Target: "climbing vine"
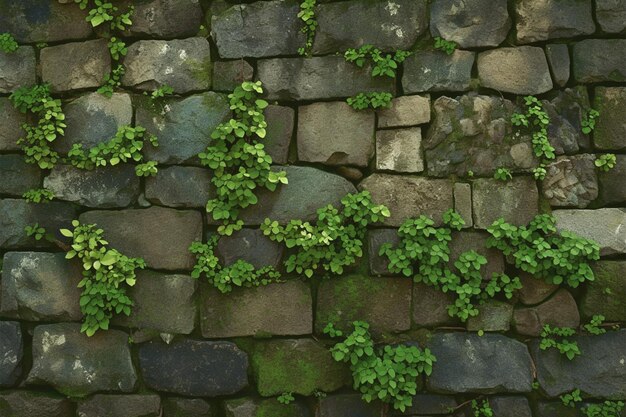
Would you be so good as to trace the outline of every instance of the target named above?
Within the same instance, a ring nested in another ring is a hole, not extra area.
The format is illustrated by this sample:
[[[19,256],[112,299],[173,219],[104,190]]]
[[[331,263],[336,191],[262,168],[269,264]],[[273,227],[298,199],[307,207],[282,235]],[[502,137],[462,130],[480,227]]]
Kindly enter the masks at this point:
[[[316,19],[315,8],[317,0],[304,0],[300,5],[300,9],[297,16],[304,24],[301,30],[306,36],[305,46],[298,49],[299,55],[307,56],[311,54],[314,39],[318,24]]]
[[[348,98],[347,101],[348,105],[349,105],[356,110],[363,110],[369,108],[375,109],[382,108],[386,108],[390,107],[391,101],[393,97],[391,93],[381,92],[372,92],[368,93],[360,93],[353,97]]]
[[[541,335],[540,349],[545,350],[551,348],[556,348],[560,354],[565,355],[569,360],[573,360],[577,356],[581,354],[581,352],[576,341],[571,341],[568,337],[574,336],[576,332],[574,328],[560,327],[552,327],[548,325],[544,325]]]
[[[395,78],[398,65],[404,61],[412,52],[401,50],[395,51],[393,55],[384,53],[379,49],[370,44],[366,44],[357,49],[350,48],[343,54],[346,61],[355,63],[361,69],[367,61],[373,63],[371,77],[384,76]]]

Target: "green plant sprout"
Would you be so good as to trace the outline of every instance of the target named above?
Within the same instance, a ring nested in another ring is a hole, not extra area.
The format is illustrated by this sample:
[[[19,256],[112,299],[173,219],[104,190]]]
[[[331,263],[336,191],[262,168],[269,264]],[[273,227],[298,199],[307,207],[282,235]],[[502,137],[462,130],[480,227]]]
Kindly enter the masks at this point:
[[[14,37],[9,33],[0,33],[0,51],[8,54],[13,53],[19,49],[19,45],[16,41]]]
[[[305,25],[300,29],[306,36],[305,46],[298,49],[299,55],[306,56],[310,55],[313,45],[313,43],[318,24],[316,19],[315,8],[317,0],[304,0],[300,5],[300,9],[297,16]]]
[[[43,188],[39,189],[31,189],[25,192],[22,196],[27,201],[33,203],[46,203],[50,201],[54,198],[54,193],[50,190]]]
[[[366,44],[357,49],[350,48],[343,54],[346,61],[355,63],[359,68],[363,67],[369,58],[373,64],[371,76],[373,77],[380,76],[387,76],[395,79],[398,64],[402,63],[412,53],[408,51],[398,50],[393,55],[389,54],[385,54],[371,44]]]
[[[513,178],[511,172],[506,168],[500,167],[502,168],[497,168],[494,174],[494,179],[500,180],[505,182],[512,179]]]
[[[47,233],[45,228],[40,226],[38,223],[33,223],[35,224],[25,226],[25,232],[28,237],[32,237],[37,241],[41,240],[42,239],[47,236]]]
[[[597,404],[590,404],[582,408],[581,410],[584,415],[588,417],[621,417],[621,412],[625,406],[623,401],[607,401]]]
[[[115,68],[111,72],[111,73],[106,75],[103,81],[103,85],[97,89],[98,93],[103,95],[106,97],[111,98],[115,89],[121,87],[121,79],[125,72],[124,66],[120,64]]]
[[[457,47],[456,43],[452,41],[448,41],[440,37],[435,37],[434,39],[435,41],[434,48],[442,51],[449,55],[453,54]]]
[[[568,340],[567,337],[575,336],[575,330],[571,328],[552,327],[548,325],[544,325],[541,334],[540,349],[545,350],[552,348],[556,348],[560,354],[565,355],[569,360],[573,360],[577,356],[581,354],[581,352],[578,346],[577,342]]]
[[[564,394],[559,397],[564,405],[568,407],[574,408],[575,407],[577,403],[582,402],[582,399],[580,389],[577,389],[569,393]]]
[[[373,92],[369,93],[360,93],[353,97],[348,98],[347,101],[348,105],[349,105],[356,110],[362,110],[370,108],[375,109],[382,108],[386,108],[390,107],[391,101],[393,97],[391,93],[381,92]]]
[[[597,157],[594,162],[595,166],[600,170],[604,172],[607,172],[614,168],[617,162],[615,154],[607,153],[609,154],[603,154]]]
[[[536,156],[545,160],[551,160],[556,157],[554,148],[550,143],[548,139],[547,128],[550,123],[550,119],[540,100],[533,96],[525,96],[524,101],[526,108],[526,113],[514,113],[511,118],[511,122],[521,130],[524,130],[531,134],[533,149]],[[516,134],[520,135],[520,130]]]
[[[295,399],[292,392],[286,392],[281,394],[281,395],[277,397],[277,401],[282,404],[287,405],[295,401]]]
[[[135,170],[137,176],[140,177],[156,176],[158,172],[157,161],[148,161],[148,162],[136,165]]]
[[[598,335],[606,333],[605,329],[601,327],[605,320],[605,316],[601,315],[594,315],[591,319],[589,323],[588,323],[583,326],[584,330],[593,335]]]
[[[599,111],[593,109],[589,109],[586,113],[581,123],[582,129],[583,134],[590,134],[595,128],[596,120],[600,115]]]
[[[482,400],[480,403],[476,400],[472,400],[471,404],[473,416],[476,417],[493,417],[494,415],[493,411],[488,400]]]

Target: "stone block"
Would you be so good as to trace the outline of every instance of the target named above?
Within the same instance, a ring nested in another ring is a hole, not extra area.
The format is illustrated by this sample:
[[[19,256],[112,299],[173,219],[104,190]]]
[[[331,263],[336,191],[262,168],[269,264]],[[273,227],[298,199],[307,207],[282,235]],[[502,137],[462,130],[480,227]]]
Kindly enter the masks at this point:
[[[216,196],[215,190],[211,183],[211,171],[205,168],[181,166],[168,166],[170,167],[159,168],[158,174],[154,177],[147,177],[145,180],[145,196],[147,200],[154,204],[170,207],[181,208],[204,208],[208,200]],[[184,187],[180,186],[184,183]]]
[[[41,171],[37,165],[26,163],[23,155],[13,154],[0,155],[0,193],[20,197],[28,190],[40,188],[41,180]]]
[[[376,132],[376,169],[408,173],[412,173],[423,172],[424,166],[421,130],[418,126],[414,128],[388,130],[380,130]]]
[[[241,259],[252,264],[255,268],[259,269],[268,266],[280,268],[284,247],[283,243],[273,241],[268,237],[259,229],[254,229],[244,228],[235,232],[230,236],[222,236],[219,240],[215,251],[220,259],[222,265],[228,266]]]
[[[595,277],[595,281],[587,283],[587,289],[582,300],[581,309],[584,316],[590,318],[594,315],[603,315],[608,322],[621,322],[626,321],[626,261],[597,261],[592,266]]]
[[[626,149],[626,127],[623,122],[623,116],[626,111],[626,87],[596,87],[595,92],[596,97],[594,106],[600,113],[594,132],[594,145],[601,150],[610,150],[621,151]]]
[[[10,53],[0,52],[0,93],[11,93],[21,87],[36,85],[36,60],[34,48],[29,46],[20,46],[18,50]]]
[[[271,156],[274,164],[284,164],[288,163],[289,151],[292,137],[294,132],[295,118],[295,110],[287,106],[269,105],[265,110],[265,116],[267,123],[266,136],[262,141],[265,147],[265,151]]]
[[[471,72],[475,58],[475,53],[470,51],[456,50],[453,54],[449,55],[440,51],[420,51],[415,53],[406,59],[404,63],[404,72],[402,78],[402,86],[406,94],[425,92],[450,91],[465,91],[470,88]]]
[[[2,357],[2,366],[0,369],[0,387],[10,387],[16,384],[22,373],[22,365],[24,346],[20,324],[19,322],[5,321],[0,321],[0,357]],[[3,399],[0,392],[0,412],[3,408]]]
[[[253,74],[254,70],[248,61],[241,59],[237,60],[225,61],[217,61],[213,63],[213,74],[212,78],[213,84],[212,90],[224,92],[231,92],[244,81],[251,81],[253,78]]]
[[[570,66],[571,66],[568,48],[567,44],[548,44],[545,48],[546,55],[552,74],[554,82],[560,87],[564,87],[570,79]]]
[[[556,38],[565,38],[588,35],[595,32],[595,25],[592,15],[592,0],[577,1],[563,0],[516,0],[515,5],[517,39],[519,43],[531,43]]]
[[[473,226],[472,207],[472,197],[471,184],[465,183],[454,183],[454,209],[462,218],[465,222],[464,228],[468,228]]]
[[[218,412],[217,407],[202,399],[195,398],[195,399],[171,397],[167,397],[162,400],[163,410],[163,417],[216,417]]]
[[[597,201],[598,205],[604,205],[615,204],[626,205],[626,188],[624,185],[624,180],[626,177],[626,155],[616,155],[616,163],[615,167],[608,171],[600,171],[597,173],[599,185],[599,197]]]
[[[495,221],[501,218],[510,223],[517,225],[524,225],[530,222],[538,213],[538,191],[535,181],[529,177],[515,177],[504,184],[501,180],[489,179],[478,179],[473,181],[473,211],[475,228],[486,229]]]
[[[3,416],[10,417],[75,417],[74,407],[70,400],[57,395],[31,391],[19,390],[21,391],[6,391],[0,392],[0,412]]]
[[[29,121],[30,117],[26,114],[21,113],[19,110],[15,109],[8,97],[0,97],[0,151],[10,151],[19,150],[20,146],[16,143],[20,137],[25,136],[21,126]]]
[[[388,243],[394,247],[398,245],[400,241],[397,229],[387,228],[377,228],[368,230],[367,235],[367,241],[370,269],[370,274],[375,275],[393,276],[399,274],[394,274],[388,271],[389,259],[384,255],[379,255],[380,248],[383,244]]]
[[[79,417],[161,417],[161,401],[159,396],[152,394],[130,395],[109,395],[97,394],[78,404],[77,413]]]
[[[435,288],[422,283],[415,283],[413,286],[413,292],[412,319],[414,324],[419,327],[435,327],[443,325],[453,325],[458,324],[458,319],[451,317],[448,313],[447,306],[454,304],[455,298],[452,293],[445,293]]]
[[[566,327],[577,328],[580,324],[580,317],[576,302],[570,293],[565,289],[560,289],[552,298],[537,306],[516,309],[514,315],[514,322],[516,332],[523,335],[536,337],[540,336],[542,329],[545,325],[549,325],[553,327]]]
[[[431,119],[430,100],[430,96],[413,95],[411,96],[403,96],[392,99],[389,108],[377,110],[378,128],[399,127],[404,127],[428,123]]]
[[[579,83],[608,82],[622,82],[626,81],[626,39],[585,39],[574,44],[573,51],[573,71],[575,80]]]
[[[153,37],[161,39],[183,38],[197,34],[203,21],[203,12],[199,1],[195,0],[150,0],[134,4],[133,2],[134,10],[132,17],[132,24],[126,32],[126,35],[142,37]],[[124,10],[123,6],[118,6],[122,10]]]
[[[622,33],[626,32],[626,3],[620,0],[597,0],[595,3],[595,16],[602,31],[609,33]]]
[[[556,225],[559,230],[567,230],[587,239],[593,240],[599,244],[601,256],[626,253],[626,210],[618,208],[606,208],[594,210],[556,210],[552,213],[556,220]]]
[[[552,207],[570,207],[585,208],[598,197],[598,186],[597,169],[594,164],[595,159],[595,155],[587,154],[567,156],[561,156],[546,166],[547,174],[545,178],[542,182],[542,193]]]

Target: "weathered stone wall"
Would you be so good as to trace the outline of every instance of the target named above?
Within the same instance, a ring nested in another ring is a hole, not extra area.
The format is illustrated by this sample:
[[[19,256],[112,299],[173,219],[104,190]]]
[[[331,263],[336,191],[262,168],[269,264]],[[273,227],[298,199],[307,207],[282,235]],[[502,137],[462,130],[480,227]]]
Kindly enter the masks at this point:
[[[626,4],[621,0],[357,0],[322,2],[317,7],[318,29],[310,58],[296,53],[304,43],[297,1],[277,0],[236,4],[218,0],[136,0],[132,27],[122,35],[129,46],[122,85],[110,99],[95,93],[112,66],[106,40],[84,20],[88,13],[69,0],[0,0],[0,33],[10,32],[21,45],[15,54],[0,53],[0,252],[3,256],[0,303],[0,417],[279,416],[380,417],[381,404],[364,404],[352,389],[347,368],[331,359],[322,330],[327,321],[367,320],[379,341],[415,340],[431,349],[438,361],[405,415],[471,415],[467,407],[457,407],[480,394],[488,396],[496,417],[579,416],[580,412],[562,406],[558,396],[578,388],[591,400],[626,398],[626,330],[578,338],[583,355],[571,363],[553,351],[539,350],[537,337],[543,324],[577,327],[599,313],[615,324],[626,322]],[[357,268],[333,280],[302,279],[224,294],[189,275],[195,261],[187,247],[216,229],[203,207],[213,194],[209,170],[200,166],[196,155],[204,150],[215,127],[229,116],[226,94],[244,79],[262,80],[269,102],[267,147],[276,165],[285,166],[290,183],[274,193],[261,193],[259,204],[241,213],[247,228],[221,241],[217,252],[226,264],[242,257],[258,266],[282,264],[283,247],[267,240],[256,227],[266,218],[312,220],[316,209],[357,190],[370,190],[375,202],[389,206],[392,216],[368,233],[367,252]],[[523,290],[512,300],[484,306],[482,315],[463,324],[447,316],[448,295],[404,278],[390,276],[377,247],[395,238],[395,229],[408,217],[427,214],[437,221],[451,207],[463,215],[468,227],[457,234],[457,252],[473,248],[486,254],[494,271],[512,271],[500,252],[485,250],[486,228],[497,218],[524,225],[538,212],[552,212],[561,228],[598,241],[603,259],[595,263],[596,280],[577,289],[557,288],[522,274]],[[25,163],[16,144],[26,117],[14,110],[7,96],[19,86],[48,82],[55,96],[62,98],[68,131],[54,146],[63,154],[76,142],[91,146],[113,137],[118,127],[134,123],[157,135],[161,145],[146,156],[160,163],[159,175],[140,180],[131,165],[86,172],[62,164],[47,172]],[[65,259],[55,246],[25,236],[24,227],[36,222],[54,231],[76,219],[102,227],[111,246],[147,262],[130,294],[136,303],[132,314],[90,338],[80,332],[80,265]],[[512,137],[511,114],[520,108],[519,95],[538,95],[550,116],[549,138],[558,155],[543,181],[535,181],[530,173],[537,163],[528,137]],[[403,48],[415,52],[400,67],[397,78],[373,77],[342,58],[343,51],[368,42],[388,52]],[[346,97],[373,90],[395,93],[391,110],[356,112],[345,103]],[[158,113],[145,107],[142,93],[167,83],[175,92]],[[21,198],[26,190],[43,186],[55,192],[55,202],[31,204]],[[617,153],[617,167],[606,173],[594,167],[594,154]],[[593,134],[581,132],[581,122],[590,104],[601,112]],[[459,48],[450,55],[432,48],[434,36],[457,42]],[[269,397],[286,392],[298,393],[296,402],[286,406]],[[506,183],[492,178],[496,168],[507,167],[515,177]]]

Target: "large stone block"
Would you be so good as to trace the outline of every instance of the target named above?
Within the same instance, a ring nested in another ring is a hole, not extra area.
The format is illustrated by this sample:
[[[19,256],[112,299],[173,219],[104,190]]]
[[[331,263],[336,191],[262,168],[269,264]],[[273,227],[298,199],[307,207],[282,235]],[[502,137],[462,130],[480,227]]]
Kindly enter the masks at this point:
[[[597,87],[595,90],[595,101],[594,106],[600,113],[594,132],[594,144],[598,149],[605,150],[615,150],[620,151],[626,149],[626,127],[623,121],[623,116],[626,111],[626,87]]]
[[[289,404],[281,404],[273,398],[267,399],[260,399],[256,397],[243,397],[245,398],[228,399],[223,402],[225,417],[262,417],[266,416],[279,417],[311,417],[312,415],[307,405],[302,401],[297,399],[293,402]]]
[[[321,334],[326,325],[331,322],[338,328],[350,332],[353,322],[360,320],[368,322],[373,333],[378,334],[390,332],[400,332],[408,330],[411,324],[411,298],[412,280],[404,278],[381,278],[358,275],[352,275],[323,281],[318,290],[315,326],[316,332]]]
[[[236,289],[228,294],[223,294],[213,288],[207,288],[203,293],[201,308],[201,325],[203,338],[219,338],[241,336],[264,336],[269,335],[290,336],[310,334],[313,329],[313,312],[311,292],[308,285],[299,281],[288,281],[254,288]]]
[[[542,191],[544,196],[548,201],[552,207],[571,207],[586,208],[598,195],[598,186],[597,169],[594,164],[595,159],[595,155],[587,154],[567,156],[556,157],[558,158],[546,166],[547,174],[545,178],[542,182]]]
[[[534,95],[543,93],[552,89],[553,85],[546,57],[542,48],[527,46],[521,46],[513,48],[501,48],[479,53],[478,58],[478,74],[482,86],[504,92],[522,95]]]
[[[43,48],[40,53],[40,57],[43,82],[49,83],[52,92],[62,92],[79,89],[99,87],[111,70],[111,56],[105,39],[78,42]]]
[[[130,395],[109,395],[97,394],[80,403],[77,408],[78,417],[161,417],[161,401],[159,396],[152,394]]]
[[[378,417],[382,415],[382,405],[379,401],[369,404],[364,401],[359,394],[353,393],[345,394],[330,395],[320,399],[317,417],[336,417],[340,416],[361,417]]]
[[[524,225],[530,222],[539,212],[538,194],[537,185],[531,177],[515,177],[506,183],[495,179],[478,179],[473,182],[473,211],[475,228],[486,229],[495,221],[501,218],[510,223],[517,225]]]
[[[590,137],[582,132],[582,122],[591,106],[587,90],[584,86],[577,86],[572,88],[567,88],[557,92],[554,98],[550,101],[546,100],[541,101],[542,105],[550,120],[547,130],[549,143],[555,148],[556,155],[568,154],[569,155],[591,150],[591,144]]]
[[[554,210],[553,215],[556,219],[556,225],[559,230],[567,230],[587,239],[593,240],[599,244],[600,248],[600,254],[603,256],[626,253],[626,210],[618,208],[605,208],[594,210]]]
[[[258,269],[268,266],[280,268],[281,261],[284,250],[284,246],[282,242],[274,242],[259,229],[245,228],[235,232],[230,236],[222,236],[219,240],[215,251],[220,259],[222,265],[228,266],[240,259],[250,263]]]
[[[514,315],[514,322],[516,332],[523,335],[538,337],[545,325],[549,325],[553,327],[566,327],[577,328],[580,324],[580,317],[576,302],[570,293],[565,289],[560,289],[553,297],[538,306],[516,309]]]
[[[132,24],[125,33],[132,36],[149,37],[153,37],[161,39],[182,38],[195,35],[199,31],[203,18],[203,12],[199,0],[149,0],[142,2],[125,2],[134,4],[134,11],[132,17]],[[125,9],[126,4],[122,3],[119,7],[121,11]]]
[[[376,132],[376,169],[410,173],[416,173],[424,170],[424,165],[421,129],[418,127],[414,128],[387,130],[380,130]]]
[[[0,193],[21,197],[23,193],[31,189],[35,189],[40,188],[41,180],[41,171],[37,165],[26,163],[22,155],[14,154],[0,155]]]
[[[10,93],[16,90],[20,87],[36,85],[36,61],[34,48],[29,46],[20,46],[16,52],[7,53],[0,51],[0,93]]]
[[[143,258],[149,268],[172,270],[191,269],[195,263],[195,257],[187,250],[193,241],[202,239],[202,221],[200,213],[193,211],[186,211],[155,207],[145,209],[133,209],[118,211],[92,211],[82,214],[79,219],[84,224],[95,224],[105,231],[104,236],[111,246],[128,256]]]
[[[217,61],[213,63],[212,89],[216,91],[227,92],[231,92],[244,81],[252,81],[254,70],[248,61],[241,59],[237,60],[227,61]]]
[[[58,229],[69,227],[72,220],[76,217],[77,213],[76,207],[68,203],[60,202],[51,202],[44,204],[37,204],[29,203],[25,200],[15,199],[0,199],[0,248],[7,249],[32,248],[34,246],[50,246],[52,245],[44,240],[36,242],[33,237],[28,237],[25,232],[25,227],[38,223],[40,227],[44,227],[46,231],[58,239],[62,237]]]
[[[0,412],[2,416],[11,417],[75,417],[74,407],[70,400],[57,395],[31,391],[19,390],[21,391],[6,391],[0,392]]]
[[[626,81],[626,39],[586,39],[574,44],[573,51],[573,71],[576,81],[580,83],[605,82],[609,81],[618,82],[622,82]]]
[[[262,82],[267,93],[267,98],[271,100],[292,100],[296,101],[350,97],[362,92],[394,92],[394,80],[387,77],[371,77],[371,66],[365,65],[362,69],[347,61],[342,56],[326,56],[324,57],[300,58],[287,58],[259,60],[257,64],[257,78]]]
[[[511,115],[517,110],[512,102],[500,97],[477,95],[463,95],[455,99],[443,96],[435,100],[433,107],[434,111],[434,119],[424,141],[426,163],[429,176],[446,177],[453,175],[465,177],[470,171],[479,176],[492,176],[497,168],[504,167],[514,172],[528,172],[536,163],[532,148],[531,140],[528,136],[514,135],[510,121]]]
[[[318,24],[313,47],[313,54],[325,54],[345,51],[346,49],[359,47],[365,44],[371,44],[384,51],[406,50],[411,48],[419,36],[425,32],[428,26],[427,15],[427,2],[423,0],[401,0],[390,2],[352,0],[347,2],[335,3],[323,3],[316,9],[316,17]]]
[[[518,393],[530,392],[533,379],[531,358],[525,345],[519,341],[496,334],[486,334],[481,337],[476,334],[458,333],[440,333],[433,336],[429,343],[429,347],[437,359],[433,366],[432,375],[426,379],[428,389],[436,392],[449,393],[484,393],[488,394],[505,392]]]
[[[595,281],[587,283],[587,290],[582,300],[581,310],[584,316],[589,318],[595,315],[603,315],[608,322],[622,322],[626,321],[626,261],[598,261],[592,265],[595,277]]]
[[[249,4],[237,4],[219,14],[212,16],[211,27],[212,36],[216,43],[219,54],[221,58],[266,57],[285,55],[296,55],[299,47],[304,47],[306,36],[300,30],[303,24],[297,17],[299,6],[296,0],[275,0],[273,1],[260,1]]]
[[[101,331],[90,338],[80,331],[81,324],[63,323],[59,324],[41,325],[35,328],[33,338],[33,365],[26,382],[35,385],[45,384],[70,397],[82,397],[98,391],[112,391],[133,392],[137,381],[137,376],[132,363],[127,334],[117,330]]]
[[[215,197],[215,193],[214,188],[211,183],[211,175],[210,170],[204,168],[180,166],[169,166],[171,167],[159,168],[158,174],[154,177],[149,177],[145,179],[145,198],[152,203],[169,207],[182,208],[201,208],[205,207],[208,200]],[[184,187],[180,185],[184,183]]]
[[[604,32],[611,33],[624,33],[626,30],[626,4],[621,0],[596,0],[595,5],[596,11],[595,15],[600,27]]]
[[[0,8],[3,12],[0,16],[0,33],[8,32],[14,36],[20,43],[54,42],[89,38],[92,33],[92,26],[86,19],[89,10],[81,10],[74,4],[60,4],[56,1],[22,0],[24,1],[0,0]]]
[[[446,40],[453,41],[463,48],[482,47],[495,47],[504,41],[511,26],[511,20],[508,13],[506,0],[482,0],[467,2],[458,2],[458,0],[433,0],[431,6],[430,24],[432,37],[441,37]]]
[[[511,322],[513,317],[513,305],[505,302],[494,300],[490,300],[479,306],[479,311],[477,316],[471,317],[467,320],[466,326],[468,331],[504,332],[509,331]]]
[[[570,79],[570,69],[571,65],[568,46],[565,44],[549,44],[545,46],[546,56],[552,73],[554,82],[560,87],[564,87]]]
[[[489,404],[492,409],[494,416],[501,417],[533,417],[530,405],[528,399],[522,396],[498,396],[489,399]],[[562,417],[559,413],[559,417]]]
[[[615,399],[623,399],[626,395],[626,353],[624,349],[626,345],[626,330],[608,332],[602,335],[584,336],[575,336],[570,340],[577,342],[582,355],[573,360],[568,360],[555,349],[540,350],[538,339],[532,343],[531,351],[537,373],[537,379],[542,390],[551,398],[579,388],[583,394],[591,397]]]
[[[418,394],[413,397],[413,402],[411,406],[406,409],[404,413],[394,410],[393,409],[391,416],[394,417],[410,415],[437,415],[448,414],[449,410],[456,408],[457,404],[456,400],[452,396],[448,396],[432,394]]]
[[[174,92],[182,94],[194,91],[209,90],[211,83],[211,59],[209,42],[205,38],[194,37],[185,39],[177,39],[168,41],[160,40],[141,40],[130,45],[126,56],[123,61],[126,71],[121,83],[125,86],[147,91],[152,91],[163,85],[167,85],[173,88]]]
[[[273,396],[288,392],[307,396],[311,395],[316,391],[332,392],[344,386],[350,379],[348,369],[346,365],[334,361],[328,349],[320,343],[311,339],[285,339],[261,342],[255,345],[251,360],[258,391],[263,396]]]
[[[65,259],[65,255],[61,253],[29,252],[7,252],[4,256],[0,297],[0,315],[31,321],[76,321],[82,318],[79,303],[81,291],[77,286],[82,279],[82,270],[79,264]]]
[[[518,298],[521,303],[525,305],[533,305],[538,304],[545,300],[557,290],[559,286],[554,284],[548,283],[544,279],[536,278],[532,275],[525,272],[519,271],[518,276],[523,287],[517,291]]]
[[[459,320],[450,316],[447,307],[454,304],[455,298],[451,292],[445,293],[435,288],[422,283],[415,283],[413,286],[412,319],[414,324],[419,327],[435,327],[443,325],[459,325]]]
[[[598,201],[596,202],[600,205],[617,204],[626,205],[626,188],[624,185],[624,180],[626,177],[626,155],[616,155],[616,163],[615,167],[606,172],[602,171],[598,172],[598,180],[600,188]]]
[[[199,341],[185,339],[168,344],[159,342],[149,342],[142,345],[139,350],[139,362],[145,384],[150,388],[154,390],[188,396],[206,396],[210,397],[234,394],[247,387],[248,383],[247,375],[248,363],[248,356],[232,342],[221,342]]]
[[[389,108],[382,109],[377,111],[378,118],[377,125],[378,128],[401,127],[418,125],[428,123],[431,117],[430,102],[430,96],[413,95],[411,96],[403,96],[392,99]]]
[[[0,151],[8,151],[19,150],[20,147],[17,143],[18,139],[24,135],[21,125],[29,121],[29,116],[15,109],[8,97],[0,97]]]
[[[202,399],[197,398],[193,399],[172,397],[168,397],[163,399],[162,403],[163,407],[163,417],[216,417],[218,414],[217,406]]]
[[[456,50],[453,54],[449,55],[440,51],[420,51],[415,53],[406,59],[404,65],[404,71],[402,79],[402,84],[405,94],[434,91],[465,91],[469,89],[471,78],[471,73],[475,58],[475,52]]]
[[[388,226],[400,226],[408,217],[416,217],[423,214],[432,218],[436,224],[441,224],[441,217],[447,210],[453,207],[453,184],[451,180],[437,179],[429,179],[421,177],[384,174],[373,174],[359,183],[359,189],[369,191],[375,203],[387,205],[392,215],[382,223]]]
[[[126,291],[133,302],[132,312],[130,316],[116,315],[112,323],[127,327],[151,330],[155,330],[161,333],[180,334],[190,334],[194,329],[195,325],[196,309],[194,295],[198,281],[186,275],[176,274],[167,274],[151,271],[137,271],[137,283]],[[167,294],[167,303],[163,302],[164,293]]]
[[[147,159],[166,164],[193,163],[198,164],[197,154],[205,151],[210,142],[210,135],[220,123],[227,121],[231,115],[228,102],[224,95],[212,92],[207,92],[202,94],[193,95],[183,99],[169,99],[164,102],[163,111],[158,113],[154,108],[144,107],[138,107],[136,114],[136,123],[144,127],[158,138],[159,144],[156,148],[148,146],[144,153]]]
[[[10,387],[14,385],[20,377],[22,372],[22,365],[24,342],[23,344],[22,333],[19,322],[4,321],[0,321],[0,359],[2,357],[0,371],[0,387]],[[0,397],[0,411],[2,411],[2,397]]]
[[[298,160],[309,162],[318,162],[330,165],[346,165],[367,166],[374,153],[375,116],[373,112],[353,110],[346,102],[322,102],[298,107]]]
[[[262,142],[265,146],[265,150],[272,158],[274,164],[286,164],[288,161],[290,144],[294,132],[295,116],[295,110],[287,106],[269,105],[265,110],[264,114],[267,122],[266,135]]]
[[[66,124],[65,135],[57,138],[53,145],[56,150],[62,153],[67,153],[74,144],[81,144],[86,149],[94,147],[113,138],[121,127],[131,125],[133,118],[133,110],[130,96],[125,93],[115,93],[109,98],[97,93],[87,93],[63,105],[63,110],[66,116]]]
[[[596,30],[592,15],[592,0],[575,1],[567,0],[516,0],[515,6],[516,20],[516,32],[518,43],[531,43],[556,38],[565,38],[592,34]]]
[[[52,191],[56,199],[73,202],[88,207],[102,208],[127,207],[136,201],[140,192],[140,181],[135,172],[134,164],[122,164],[114,167],[105,167],[90,171],[82,170],[69,165],[56,165],[44,180],[44,187]]]

